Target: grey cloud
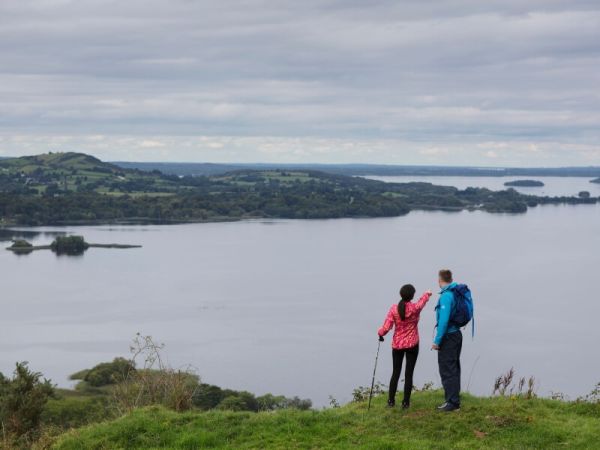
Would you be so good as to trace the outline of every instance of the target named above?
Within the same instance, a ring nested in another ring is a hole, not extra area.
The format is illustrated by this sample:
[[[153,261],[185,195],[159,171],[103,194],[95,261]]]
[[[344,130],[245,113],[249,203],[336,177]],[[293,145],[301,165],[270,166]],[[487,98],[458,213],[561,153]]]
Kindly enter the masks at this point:
[[[189,136],[236,137],[298,139],[323,139],[368,142],[397,142],[395,153],[379,151],[395,161],[401,161],[403,153],[421,145],[457,147],[500,141],[513,142],[514,153],[524,141],[586,150],[552,154],[556,163],[572,164],[600,160],[597,144],[600,133],[600,70],[600,5],[593,1],[357,1],[224,0],[220,1],[167,0],[25,0],[0,3],[0,136],[0,152],[20,152],[12,136],[30,136],[33,147],[39,146],[33,136],[98,135],[139,138]],[[264,154],[247,146],[247,159],[260,159]],[[369,161],[373,153],[351,154],[354,160]],[[453,152],[429,152],[451,162]],[[122,148],[124,160],[138,153]],[[517,158],[503,147],[495,152]],[[277,158],[295,157],[282,152]],[[322,152],[311,156],[324,160]]]

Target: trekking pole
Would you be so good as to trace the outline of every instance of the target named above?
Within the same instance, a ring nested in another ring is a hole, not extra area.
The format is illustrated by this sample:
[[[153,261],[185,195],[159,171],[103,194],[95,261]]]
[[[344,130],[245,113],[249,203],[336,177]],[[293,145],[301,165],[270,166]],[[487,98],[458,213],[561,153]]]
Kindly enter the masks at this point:
[[[373,392],[374,387],[376,370],[377,366],[378,358],[381,342],[382,341],[378,341],[377,353],[376,354],[375,363],[373,373],[372,382],[369,396],[368,409],[369,411],[370,409]]]

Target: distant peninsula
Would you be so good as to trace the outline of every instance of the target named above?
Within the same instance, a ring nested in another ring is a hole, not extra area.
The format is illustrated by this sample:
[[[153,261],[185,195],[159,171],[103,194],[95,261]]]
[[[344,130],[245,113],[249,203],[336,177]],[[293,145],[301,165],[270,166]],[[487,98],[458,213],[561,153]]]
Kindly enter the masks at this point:
[[[52,153],[16,158],[0,159],[0,227],[117,224],[161,224],[217,222],[251,219],[317,219],[395,217],[417,210],[457,211],[478,210],[493,213],[524,213],[531,207],[543,204],[597,204],[600,198],[571,196],[553,197],[528,195],[512,189],[497,191],[481,188],[460,189],[450,186],[440,186],[424,182],[392,183],[307,169],[269,168],[237,170],[225,173],[205,176],[167,175],[158,170],[147,171],[127,168],[104,162],[90,155],[72,153]]]
[[[600,184],[600,177],[592,180],[591,179],[591,183],[593,183]]]
[[[542,187],[546,185],[542,182],[537,180],[515,180],[513,181],[506,182],[505,181],[504,186],[511,187]]]

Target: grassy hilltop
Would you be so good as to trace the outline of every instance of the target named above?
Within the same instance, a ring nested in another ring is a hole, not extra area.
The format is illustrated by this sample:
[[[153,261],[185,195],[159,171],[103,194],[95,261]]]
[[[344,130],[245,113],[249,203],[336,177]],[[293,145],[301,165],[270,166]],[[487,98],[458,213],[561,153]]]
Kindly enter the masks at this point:
[[[112,193],[117,194],[125,192],[144,192],[148,193],[173,191],[177,187],[176,177],[165,176],[157,172],[148,172],[131,169],[124,169],[118,166],[104,162],[90,155],[79,153],[69,152],[67,153],[51,153],[0,160],[0,190],[18,193],[35,194],[52,194],[80,192]]]
[[[463,408],[460,412],[445,414],[433,410],[443,397],[439,391],[415,393],[411,410],[386,409],[384,396],[376,397],[370,412],[364,402],[318,411],[297,411],[289,410],[259,413],[227,412],[218,411],[177,413],[158,407],[137,410],[119,419],[71,431],[59,438],[51,448],[64,450],[95,449],[125,449],[274,448],[285,449],[302,448],[319,449],[348,448],[381,449],[543,449],[600,449],[600,405],[596,403],[569,403],[553,400],[502,397],[482,398],[465,395]]]

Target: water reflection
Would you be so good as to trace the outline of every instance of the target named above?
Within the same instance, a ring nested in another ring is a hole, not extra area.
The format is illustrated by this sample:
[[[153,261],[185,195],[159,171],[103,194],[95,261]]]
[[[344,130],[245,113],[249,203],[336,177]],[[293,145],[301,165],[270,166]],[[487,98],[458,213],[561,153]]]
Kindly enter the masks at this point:
[[[0,228],[0,242],[8,242],[12,241],[16,239],[29,239],[48,238],[52,239],[57,236],[61,236],[67,234],[65,231],[43,231],[20,229]]]

